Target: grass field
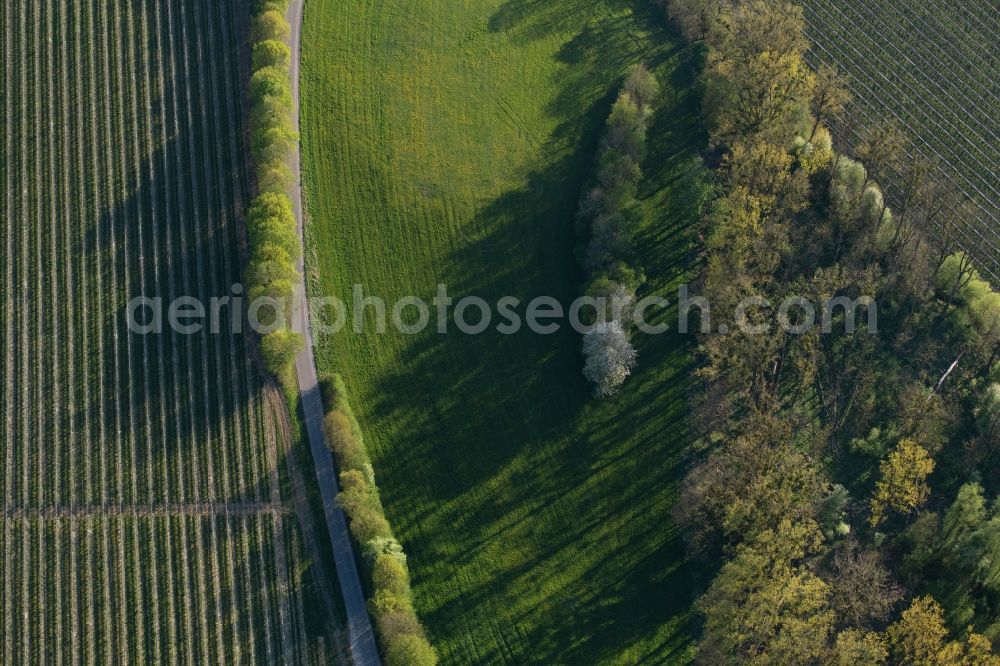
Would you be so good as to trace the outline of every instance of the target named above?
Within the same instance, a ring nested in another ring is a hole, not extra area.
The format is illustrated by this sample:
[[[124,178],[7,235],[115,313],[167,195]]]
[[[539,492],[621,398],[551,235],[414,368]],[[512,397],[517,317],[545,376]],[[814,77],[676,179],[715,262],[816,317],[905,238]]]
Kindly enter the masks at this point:
[[[310,0],[306,8],[303,71],[303,141],[308,224],[308,278],[312,292],[349,298],[354,282],[390,302],[407,294],[430,300],[441,282],[455,298],[552,295],[567,303],[578,293],[580,276],[573,257],[573,215],[597,147],[598,138],[624,72],[639,60],[651,63],[664,84],[665,104],[653,119],[651,153],[642,194],[651,214],[638,239],[651,290],[668,291],[687,275],[694,215],[684,182],[702,138],[687,58],[651,3],[608,0],[495,1]],[[690,658],[690,573],[669,515],[683,463],[686,391],[693,360],[687,342],[674,335],[638,338],[639,368],[617,399],[594,402],[581,375],[578,336],[567,328],[553,335],[485,333],[481,336],[375,333],[371,324],[364,335],[341,334],[321,342],[319,370],[343,372],[373,453],[388,514],[409,553],[419,611],[446,663],[680,663]]]
[[[0,209],[1,277],[6,317],[0,327],[0,448],[3,525],[0,535],[0,661],[7,664],[160,663],[307,663],[326,624],[306,616],[308,563],[297,522],[282,496],[274,417],[243,337],[233,334],[135,336],[125,329],[125,307],[131,297],[224,296],[241,274],[239,223],[247,197],[241,96],[247,11],[242,1],[8,0],[0,11],[3,59]]]
[[[1000,54],[995,36],[1000,29],[1000,15],[995,2],[980,0],[959,3],[864,1],[805,0],[807,33],[813,41],[811,60],[834,63],[850,76],[856,111],[850,142],[856,142],[859,131],[876,123],[878,119],[895,119],[911,139],[910,150],[942,162],[946,176],[975,201],[980,215],[967,223],[966,249],[976,254],[982,268],[990,273],[995,285],[1000,278],[1000,143],[995,116],[1000,100],[1000,82],[996,75]]]

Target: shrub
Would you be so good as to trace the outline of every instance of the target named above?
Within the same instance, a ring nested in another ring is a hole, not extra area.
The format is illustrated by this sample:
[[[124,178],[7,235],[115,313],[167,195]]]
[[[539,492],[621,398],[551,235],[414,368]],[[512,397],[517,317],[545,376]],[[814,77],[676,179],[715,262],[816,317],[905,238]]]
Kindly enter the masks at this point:
[[[405,554],[385,517],[374,475],[359,426],[351,410],[343,380],[338,374],[321,376],[319,386],[326,413],[324,429],[329,446],[333,449],[340,471],[341,490],[336,499],[347,515],[352,536],[359,545],[371,579],[372,593],[368,603],[369,611],[375,619],[377,631],[386,662],[391,665],[437,664],[437,655],[425,636],[424,631],[414,611]]]
[[[636,296],[634,289],[627,285],[618,282],[603,273],[593,280],[585,292],[586,296],[594,298],[603,298],[606,305],[603,317],[598,314],[590,323],[598,321],[626,320],[631,319]]]
[[[621,152],[637,161],[641,161],[645,149],[646,133],[646,122],[644,113],[630,94],[621,94],[613,107],[608,122],[604,143],[605,149]]]
[[[334,409],[334,404],[336,396],[338,375],[328,373],[318,377],[318,387],[321,399],[323,403],[324,412],[328,412]]]
[[[289,126],[278,125],[269,127],[260,128],[253,132],[251,138],[251,152],[254,159],[257,164],[275,163],[279,164],[289,159],[293,153],[298,142],[298,134]]]
[[[343,492],[338,495],[338,500],[348,513],[350,530],[357,542],[363,545],[377,538],[391,538],[391,527],[381,511],[381,507],[374,507],[368,496],[363,497],[349,496],[342,498]]]
[[[264,327],[280,326],[284,324],[278,318],[288,316],[296,282],[297,280],[284,279],[274,280],[263,283],[256,283],[251,280],[248,281],[249,288],[247,292],[248,296],[251,301],[258,299],[273,299],[276,304],[280,304],[280,308],[274,309],[270,304],[265,302],[257,310],[256,314],[259,324]],[[252,278],[254,273],[249,273],[247,277]]]
[[[283,15],[286,12],[291,0],[259,0],[255,5],[254,13],[257,14],[272,10],[280,11]]]
[[[832,138],[828,130],[823,127],[819,127],[811,143],[802,137],[797,137],[792,150],[800,165],[807,174],[813,174],[828,166],[832,162],[834,155],[832,145]]]
[[[271,243],[265,243],[257,248],[246,271],[245,277],[248,295],[251,301],[259,298],[268,297],[281,300],[282,313],[286,318],[291,309],[294,288],[299,280],[298,274],[287,253],[283,248]],[[265,313],[266,307],[258,307],[256,314],[259,320]],[[268,326],[270,322],[259,322]]]
[[[1000,384],[994,383],[988,386],[980,400],[975,412],[977,428],[982,436],[988,439],[1000,439]]]
[[[294,358],[304,347],[304,341],[301,335],[287,329],[280,329],[264,336],[261,341],[260,346],[265,365],[269,371],[275,374],[280,374],[288,369]]]
[[[375,489],[364,472],[357,470],[348,470],[341,473],[339,479],[342,491],[338,494],[337,500],[342,509],[350,516],[358,514],[361,510],[368,509],[381,510],[381,506]]]
[[[600,213],[605,208],[605,196],[602,188],[595,187],[588,191],[581,201],[577,212],[578,219],[586,220]]]
[[[389,666],[434,666],[439,662],[434,649],[424,636],[410,634],[395,638],[386,649],[386,659]]]
[[[624,90],[636,101],[640,108],[648,109],[655,99],[659,96],[661,88],[659,84],[655,78],[644,65],[638,64],[632,68],[623,86]]]
[[[578,225],[589,223],[588,238],[576,247],[577,258],[589,277],[588,296],[608,298],[611,322],[605,313],[597,313],[598,326],[585,336],[582,347],[585,358],[584,375],[594,386],[596,396],[606,396],[615,393],[634,367],[636,355],[618,319],[629,316],[635,297],[635,291],[641,283],[640,271],[628,266],[626,259],[631,249],[633,227],[644,211],[636,199],[639,183],[642,179],[641,162],[645,151],[647,123],[653,101],[660,91],[659,83],[645,67],[637,65],[630,71],[609,116],[597,163],[596,174],[597,186],[590,189],[580,203]]]
[[[608,151],[601,159],[597,176],[598,181],[603,193],[603,209],[612,211],[622,208],[635,198],[639,181],[642,175],[639,163],[629,155],[615,151]]]
[[[370,613],[378,620],[387,614],[391,614],[403,612],[407,613],[412,612],[412,606],[408,599],[397,596],[386,590],[375,590],[368,604]]]
[[[288,228],[295,230],[296,224],[290,201],[286,195],[279,193],[264,193],[255,198],[249,208],[247,216],[251,234],[256,226],[262,224],[268,219],[274,219],[281,223]]]
[[[608,272],[629,249],[631,242],[631,237],[628,220],[621,213],[601,214],[592,222],[591,235],[583,259],[584,267],[591,273]]]
[[[861,211],[863,219],[867,225],[880,226],[885,220],[885,216],[890,212],[886,206],[881,189],[875,184],[871,184],[865,189],[861,199]]]
[[[295,185],[295,177],[289,167],[282,163],[264,163],[256,165],[258,190],[262,193],[282,193],[287,191]]]
[[[300,257],[301,247],[289,199],[282,192],[266,192],[254,199],[248,211],[247,222],[249,239],[252,251],[256,254],[258,248],[268,242],[283,249],[292,260]]]
[[[865,455],[876,458],[880,458],[884,457],[891,447],[894,440],[898,439],[898,434],[895,430],[887,429],[884,433],[882,428],[874,426],[866,437],[855,438],[850,441],[849,446],[851,451],[860,455]]]
[[[324,429],[328,444],[337,458],[338,466],[343,470],[361,470],[371,464],[362,440],[359,439],[354,431],[353,425],[349,416],[341,410],[333,410],[328,413],[324,420]]]
[[[380,537],[370,541],[366,546],[364,553],[363,553],[367,561],[372,562],[380,556],[387,555],[396,559],[405,566],[406,562],[406,555],[398,541],[393,537]]]
[[[328,401],[328,409],[336,409],[344,412],[351,421],[355,434],[359,441],[363,439],[349,402],[346,387],[341,375],[335,373],[325,377],[320,387],[324,392],[324,399]]]
[[[287,41],[291,35],[291,28],[284,16],[283,12],[271,5],[273,7],[257,15],[253,21],[252,32],[252,41],[257,42],[272,40]]]
[[[247,280],[251,285],[260,284],[268,284],[275,281],[285,280],[294,283],[298,274],[286,247],[278,244],[268,239],[254,248],[254,254],[247,272]]]
[[[634,295],[638,290],[646,281],[646,277],[644,273],[630,266],[623,261],[619,261],[610,267],[604,276],[622,286],[627,290]]]
[[[846,157],[841,157],[834,172],[831,184],[831,201],[837,214],[842,218],[852,217],[852,212],[855,204],[863,193],[862,189],[867,179],[867,172],[862,164]]]
[[[941,298],[947,298],[953,294],[959,303],[965,303],[975,290],[974,284],[982,281],[977,272],[971,265],[968,255],[960,252],[947,257],[942,264],[935,279],[935,286]]]
[[[268,97],[274,98],[276,104],[291,106],[291,89],[287,72],[277,67],[267,67],[255,71],[251,78],[249,90],[250,96],[255,103]]]
[[[967,301],[971,319],[982,334],[996,331],[1000,326],[1000,293],[993,291],[989,283],[984,280],[972,278],[963,291],[963,295]]]
[[[292,115],[293,107],[290,95],[286,96],[266,94],[253,102],[250,114],[250,127],[255,128],[284,124],[289,126],[292,122]]]
[[[269,39],[254,44],[252,54],[252,66],[255,71],[267,67],[275,67],[286,70],[290,67],[291,55],[290,49],[284,42],[273,39]]]
[[[378,618],[379,631],[385,643],[390,644],[397,638],[404,635],[423,635],[423,629],[414,613],[408,610],[384,611]]]
[[[405,563],[392,554],[384,553],[375,557],[372,569],[373,585],[375,589],[385,590],[402,598],[407,598],[411,595],[409,576]]]

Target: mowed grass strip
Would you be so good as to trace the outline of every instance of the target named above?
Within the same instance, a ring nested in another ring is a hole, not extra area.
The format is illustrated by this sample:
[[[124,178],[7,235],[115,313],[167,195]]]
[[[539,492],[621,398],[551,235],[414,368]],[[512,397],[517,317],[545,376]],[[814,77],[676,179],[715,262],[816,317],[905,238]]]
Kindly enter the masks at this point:
[[[663,82],[665,105],[654,117],[642,196],[650,214],[637,244],[650,281],[644,291],[670,292],[688,275],[694,213],[686,178],[702,141],[687,57],[651,3],[568,0],[541,2],[310,0],[306,10],[303,70],[303,141],[308,227],[308,281],[311,292],[350,300],[353,283],[389,301],[412,294],[429,302],[441,282],[455,299],[474,294],[494,303],[500,296],[553,296],[568,304],[580,289],[572,219],[612,102],[629,66],[645,60]],[[460,335],[452,324],[448,335],[376,334],[371,307],[366,333],[327,337],[318,353],[319,371],[343,373],[370,446],[388,514],[410,557],[418,609],[446,663],[666,663],[690,658],[688,569],[670,519],[685,443],[686,390],[692,362],[689,342],[675,335],[638,336],[639,368],[618,398],[593,401],[582,377],[578,335],[565,326],[554,335]]]

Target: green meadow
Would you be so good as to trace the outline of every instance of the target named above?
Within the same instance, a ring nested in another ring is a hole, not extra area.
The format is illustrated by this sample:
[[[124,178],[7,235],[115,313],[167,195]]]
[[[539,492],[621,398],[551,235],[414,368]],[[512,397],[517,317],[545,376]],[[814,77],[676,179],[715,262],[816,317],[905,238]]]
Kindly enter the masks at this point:
[[[431,301],[440,282],[455,300],[473,294],[494,303],[501,297],[554,296],[567,305],[582,289],[574,254],[574,212],[590,174],[603,125],[626,70],[637,61],[649,64],[664,86],[663,101],[651,123],[649,155],[641,194],[647,214],[636,243],[649,280],[640,297],[653,291],[670,295],[694,271],[697,215],[689,186],[701,140],[691,58],[652,3],[608,0],[423,0],[310,0],[306,9],[303,62],[303,155],[308,221],[307,277],[310,291],[349,300],[355,283],[390,303],[409,294]],[[558,333],[502,335],[492,327],[482,335],[437,334],[432,324],[422,335],[377,334],[371,307],[365,332],[328,336],[317,352],[321,372],[342,372],[369,444],[387,513],[408,553],[419,613],[445,663],[683,663],[690,658],[692,575],[670,516],[688,442],[686,400],[693,364],[691,340],[678,335],[634,336],[640,364],[618,397],[597,402],[582,376],[578,335],[564,325]]]

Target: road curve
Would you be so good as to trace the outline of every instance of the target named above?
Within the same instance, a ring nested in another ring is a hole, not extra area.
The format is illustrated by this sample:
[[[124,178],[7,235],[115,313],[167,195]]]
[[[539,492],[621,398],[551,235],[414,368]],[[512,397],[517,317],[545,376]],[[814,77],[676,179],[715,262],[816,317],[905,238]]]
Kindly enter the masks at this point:
[[[336,504],[335,499],[339,490],[332,456],[325,443],[322,428],[324,413],[320,395],[306,300],[300,295],[293,315],[297,327],[305,337],[305,349],[294,359],[308,439],[315,467],[326,520],[332,544],[337,574],[346,609],[350,650],[355,666],[380,666],[380,660],[344,513]],[[301,39],[304,0],[292,0],[286,15],[291,26],[291,75],[295,130],[300,131],[299,82]],[[300,242],[303,238],[303,218],[300,153],[297,148],[294,158],[296,169],[296,185],[291,196]],[[304,258],[298,260],[298,270],[304,276]]]

